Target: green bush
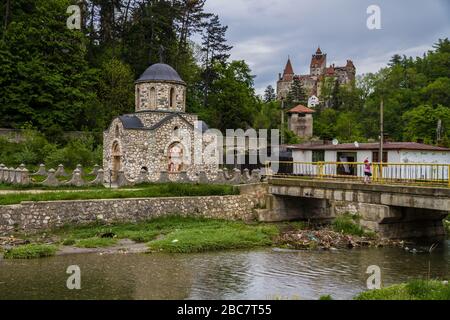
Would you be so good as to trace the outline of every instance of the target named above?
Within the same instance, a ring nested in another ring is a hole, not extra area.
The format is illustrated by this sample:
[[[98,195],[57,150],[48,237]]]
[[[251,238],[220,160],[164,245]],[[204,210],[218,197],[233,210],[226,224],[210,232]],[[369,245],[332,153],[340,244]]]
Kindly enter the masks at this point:
[[[4,259],[29,259],[45,257],[54,256],[57,250],[57,247],[52,245],[31,244],[25,245],[17,247],[7,250],[4,254]]]
[[[68,144],[65,147],[54,150],[46,156],[45,161],[46,165],[50,167],[56,167],[60,164],[70,168],[75,168],[77,164],[81,164],[85,166],[91,166],[95,164],[101,163],[101,157],[99,160],[99,147],[95,148],[94,143],[94,137],[82,137],[84,138],[70,140]]]
[[[348,235],[363,236],[368,235],[362,227],[357,224],[359,217],[357,216],[353,216],[349,214],[344,214],[346,215],[339,216],[333,221],[332,226],[332,227],[334,231],[343,233]]]
[[[102,163],[102,145],[95,145],[95,138],[91,135],[71,139],[64,145],[60,145],[49,142],[44,135],[37,131],[30,129],[22,131],[23,141],[16,143],[8,141],[5,137],[0,137],[0,162],[8,166],[12,166],[16,167],[22,163],[33,168],[41,163],[45,163],[48,168],[56,168],[60,163],[69,168],[75,168],[77,164],[81,164],[86,167]]]
[[[405,284],[394,285],[386,288],[364,292],[355,297],[356,300],[450,300],[450,286],[440,281],[433,280],[429,281],[425,280],[413,280]]]

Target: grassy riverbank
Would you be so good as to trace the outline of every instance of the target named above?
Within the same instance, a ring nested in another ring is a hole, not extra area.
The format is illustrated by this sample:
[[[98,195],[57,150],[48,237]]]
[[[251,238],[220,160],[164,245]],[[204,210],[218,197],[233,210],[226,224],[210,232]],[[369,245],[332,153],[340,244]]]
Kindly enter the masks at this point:
[[[302,222],[282,223],[273,224],[265,223],[250,223],[200,218],[172,216],[136,223],[104,224],[100,222],[82,226],[69,226],[30,236],[18,234],[16,238],[3,238],[3,247],[8,249],[5,258],[26,258],[26,252],[32,258],[51,255],[34,253],[34,249],[40,251],[42,247],[24,246],[24,252],[18,244],[29,243],[36,245],[52,245],[60,248],[107,249],[113,248],[118,249],[123,242],[130,241],[135,244],[140,244],[150,252],[181,253],[189,253],[236,249],[245,249],[275,246],[283,248],[304,250],[319,249],[327,250],[335,248],[348,248],[365,246],[390,245],[387,241],[382,243],[375,238],[369,238],[363,230],[355,227],[354,219],[346,216],[337,218],[330,228],[316,227]],[[12,250],[8,246],[16,246]]]
[[[275,236],[279,234],[280,230],[278,226],[269,224],[247,224],[243,222],[237,222],[211,219],[180,217],[171,217],[159,218],[144,222],[136,223],[106,225],[100,224],[92,224],[84,226],[69,226],[27,238],[33,245],[19,246],[5,251],[4,258],[34,258],[56,254],[56,250],[46,254],[39,254],[45,247],[45,243],[52,243],[52,248],[70,246],[80,248],[106,248],[114,246],[121,240],[128,239],[138,243],[146,243],[149,252],[182,253],[188,253],[236,249],[246,249],[273,245]]]
[[[97,188],[82,190],[71,189],[63,190],[55,190],[47,192],[35,193],[31,192],[11,193],[5,194],[0,197],[0,205],[18,204],[23,201],[47,201],[70,200],[110,199],[162,197],[202,196],[218,196],[238,194],[238,190],[232,186],[220,185],[203,185],[181,184],[169,184],[154,184],[142,185],[135,188],[127,189],[115,189]]]
[[[58,248],[58,247],[54,245],[36,244],[27,244],[29,245],[24,245],[16,247],[6,251],[4,254],[4,259],[31,259],[47,257],[54,256]]]
[[[442,281],[430,280],[432,281],[420,280],[413,280],[407,283],[395,285],[377,290],[375,290],[364,292],[355,297],[355,300],[450,300],[450,286],[447,282],[445,285]]]

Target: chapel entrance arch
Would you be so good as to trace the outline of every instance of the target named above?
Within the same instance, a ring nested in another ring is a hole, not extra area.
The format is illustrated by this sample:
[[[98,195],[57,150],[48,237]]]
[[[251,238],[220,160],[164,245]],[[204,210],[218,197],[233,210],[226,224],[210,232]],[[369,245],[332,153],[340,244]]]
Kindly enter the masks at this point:
[[[113,142],[111,155],[112,159],[112,172],[111,179],[112,183],[117,181],[118,173],[121,169],[122,163],[122,155],[120,146],[117,140]]]

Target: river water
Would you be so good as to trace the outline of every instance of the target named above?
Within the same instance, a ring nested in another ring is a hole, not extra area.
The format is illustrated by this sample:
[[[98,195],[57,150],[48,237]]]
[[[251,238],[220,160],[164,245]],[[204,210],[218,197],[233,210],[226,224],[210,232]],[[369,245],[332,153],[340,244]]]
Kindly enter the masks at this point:
[[[181,254],[122,254],[108,255],[90,254],[70,255],[34,260],[0,260],[0,299],[264,299],[317,299],[322,295],[331,295],[336,299],[350,299],[358,293],[365,290],[368,276],[366,272],[368,266],[375,265],[381,267],[383,286],[407,281],[409,279],[429,277],[444,279],[450,278],[450,240],[446,242],[431,254],[413,254],[399,248],[358,249],[331,251],[309,251],[289,252],[270,249],[251,251],[229,251],[216,253],[194,254],[185,255]],[[78,265],[81,270],[81,290],[68,290],[65,284],[69,275],[66,271],[69,265]]]

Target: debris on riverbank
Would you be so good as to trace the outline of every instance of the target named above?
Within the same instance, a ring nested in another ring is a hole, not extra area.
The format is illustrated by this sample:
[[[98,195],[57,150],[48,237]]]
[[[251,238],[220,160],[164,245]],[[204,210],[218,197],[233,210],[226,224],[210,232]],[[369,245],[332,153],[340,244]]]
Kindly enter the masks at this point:
[[[280,245],[286,248],[298,250],[309,250],[316,249],[329,250],[347,248],[370,247],[384,247],[389,246],[404,247],[404,241],[393,240],[385,239],[374,236],[364,236],[350,235],[334,231],[327,228],[321,228],[319,229],[294,230],[283,232],[276,238],[275,242]]]

